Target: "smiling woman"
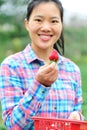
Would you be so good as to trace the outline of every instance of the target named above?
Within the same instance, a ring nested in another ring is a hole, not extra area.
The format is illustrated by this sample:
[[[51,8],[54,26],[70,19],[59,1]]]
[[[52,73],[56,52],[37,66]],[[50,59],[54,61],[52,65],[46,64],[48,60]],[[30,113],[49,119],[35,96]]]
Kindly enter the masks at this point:
[[[64,47],[63,24],[63,8],[61,2],[58,0],[31,0],[28,5],[27,12],[27,16],[25,19],[25,27],[29,34],[31,39],[30,44],[27,45],[23,51],[19,52],[8,57],[1,63],[0,72],[0,90],[1,94],[0,95],[2,110],[3,119],[6,126],[6,129],[11,130],[34,130],[34,124],[31,116],[36,116],[60,118],[82,120],[81,108],[82,104],[82,96],[81,79],[80,70],[78,66],[70,60],[63,56],[64,52]],[[50,53],[55,50],[56,50],[58,62],[54,62],[50,63],[49,58]]]

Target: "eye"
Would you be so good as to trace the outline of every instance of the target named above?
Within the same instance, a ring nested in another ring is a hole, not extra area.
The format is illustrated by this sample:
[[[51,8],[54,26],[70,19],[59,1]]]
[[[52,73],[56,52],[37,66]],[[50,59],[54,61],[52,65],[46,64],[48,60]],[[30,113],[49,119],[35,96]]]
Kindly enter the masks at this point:
[[[40,19],[35,19],[35,21],[39,22],[43,21]]]
[[[52,23],[59,23],[59,21],[57,20],[52,20]]]

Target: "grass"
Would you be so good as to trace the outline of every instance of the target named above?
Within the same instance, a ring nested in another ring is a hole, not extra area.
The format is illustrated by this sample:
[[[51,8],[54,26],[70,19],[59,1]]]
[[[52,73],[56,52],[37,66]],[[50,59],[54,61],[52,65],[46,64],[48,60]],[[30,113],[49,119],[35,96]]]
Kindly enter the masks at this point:
[[[83,95],[83,99],[82,112],[85,117],[85,120],[87,120],[87,85],[86,87],[87,83],[87,56],[83,56],[85,57],[81,57],[80,59],[71,59],[80,67],[82,78],[82,85]],[[0,124],[0,130],[5,130],[5,128],[3,124],[3,122],[1,116],[1,106],[0,109],[0,122],[1,126]]]

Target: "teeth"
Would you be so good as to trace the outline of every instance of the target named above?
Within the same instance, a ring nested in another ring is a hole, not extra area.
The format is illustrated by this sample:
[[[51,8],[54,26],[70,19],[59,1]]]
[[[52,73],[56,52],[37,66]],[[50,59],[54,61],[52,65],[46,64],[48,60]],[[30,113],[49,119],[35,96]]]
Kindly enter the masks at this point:
[[[51,37],[52,36],[40,35],[40,38],[44,40],[49,40]]]

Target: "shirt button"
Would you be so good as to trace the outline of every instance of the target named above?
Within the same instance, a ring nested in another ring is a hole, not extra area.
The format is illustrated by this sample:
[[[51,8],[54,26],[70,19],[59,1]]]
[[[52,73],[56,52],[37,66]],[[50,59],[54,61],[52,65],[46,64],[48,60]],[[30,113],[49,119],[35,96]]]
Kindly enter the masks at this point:
[[[56,110],[57,108],[55,105],[54,109]]]
[[[43,89],[42,91],[43,95],[45,92]]]
[[[38,105],[38,108],[42,107],[41,106],[40,102]]]

